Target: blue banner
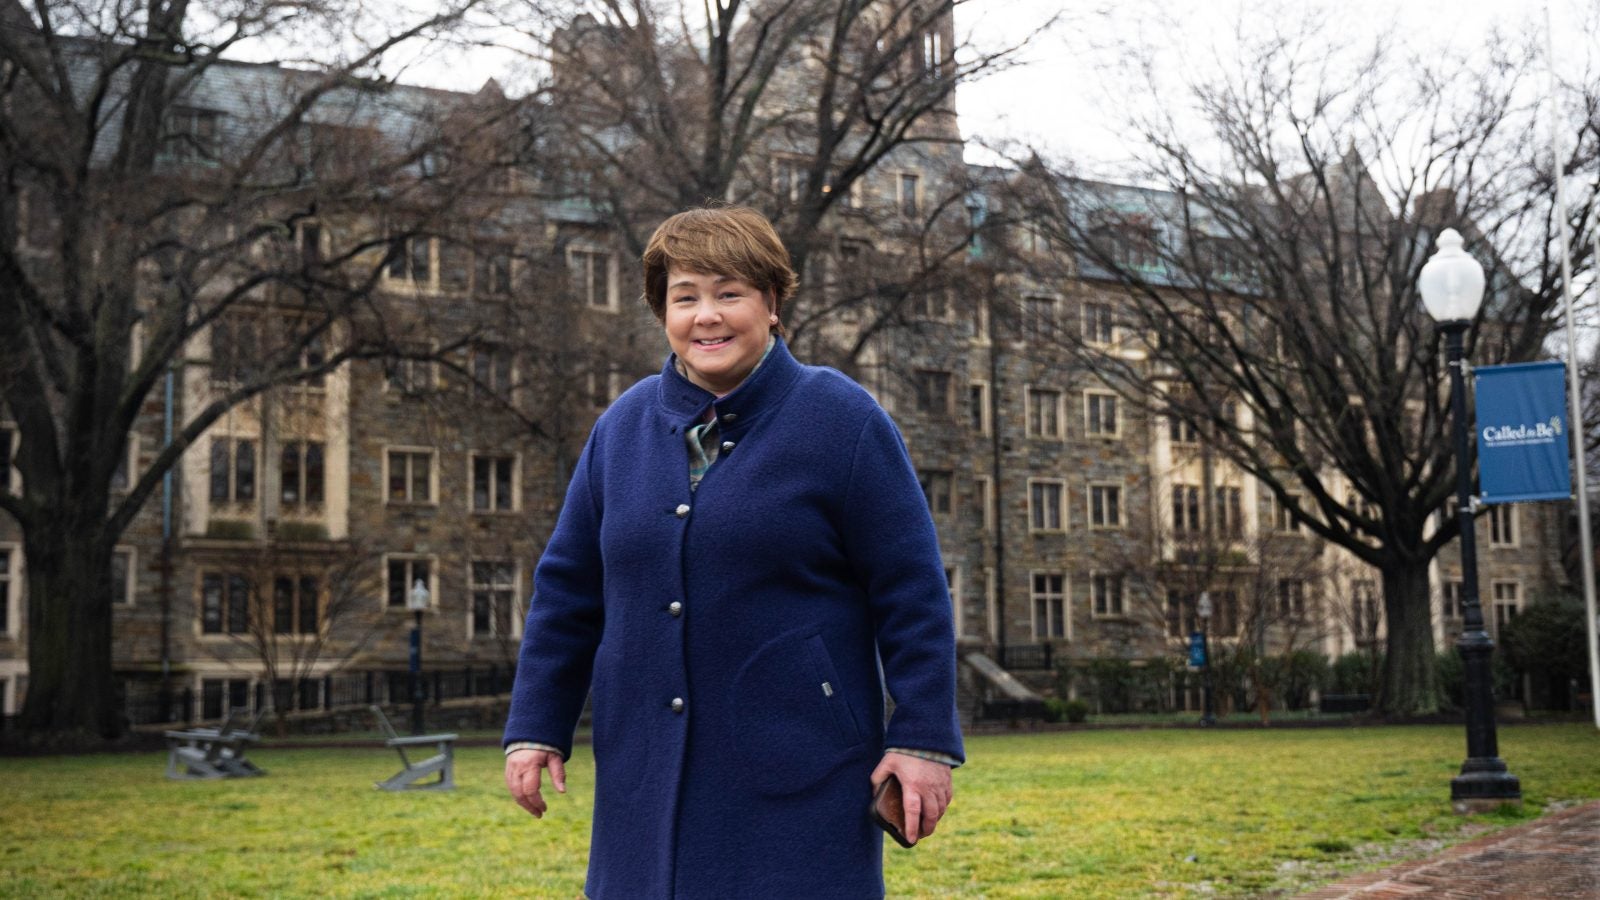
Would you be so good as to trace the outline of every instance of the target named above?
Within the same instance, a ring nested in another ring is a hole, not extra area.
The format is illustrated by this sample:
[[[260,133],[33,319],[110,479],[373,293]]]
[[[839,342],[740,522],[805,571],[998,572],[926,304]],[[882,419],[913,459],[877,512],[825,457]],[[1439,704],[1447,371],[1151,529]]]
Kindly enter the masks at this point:
[[[1190,633],[1188,667],[1197,669],[1205,666],[1206,662],[1203,632],[1196,631]]]
[[[1571,498],[1571,490],[1565,363],[1550,361],[1474,368],[1476,403],[1480,501],[1487,504]]]

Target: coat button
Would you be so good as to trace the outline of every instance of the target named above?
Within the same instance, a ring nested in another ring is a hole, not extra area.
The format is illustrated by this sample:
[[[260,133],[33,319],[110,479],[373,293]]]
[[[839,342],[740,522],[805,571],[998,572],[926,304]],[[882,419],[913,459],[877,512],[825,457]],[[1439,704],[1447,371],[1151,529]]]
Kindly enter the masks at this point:
[[[726,413],[719,418],[723,421],[730,424],[738,420],[738,416],[736,413]]]
[[[687,504],[679,504],[675,510],[675,515],[680,518],[686,518],[690,511],[690,506]]]
[[[675,617],[681,616],[682,610],[682,602],[674,601],[669,604],[668,610],[670,614]]]
[[[730,451],[735,448],[735,443],[731,441],[726,441],[721,444],[721,451],[726,452]]]
[[[676,713],[680,713],[684,710],[685,703],[682,698],[673,698],[670,703],[671,710]]]

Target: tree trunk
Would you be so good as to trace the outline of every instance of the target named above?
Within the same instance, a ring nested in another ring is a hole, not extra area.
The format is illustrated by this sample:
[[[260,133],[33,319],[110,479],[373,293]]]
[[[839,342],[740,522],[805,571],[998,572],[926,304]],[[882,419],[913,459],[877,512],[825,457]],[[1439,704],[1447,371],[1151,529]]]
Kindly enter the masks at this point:
[[[1386,648],[1377,706],[1383,713],[1402,716],[1431,714],[1438,711],[1438,693],[1435,669],[1435,653],[1428,576],[1428,565],[1426,561],[1417,563],[1396,563],[1382,567],[1382,579],[1387,630]]]
[[[111,542],[102,540],[103,520],[83,524],[70,514],[53,517],[24,535],[28,610],[28,687],[19,719],[24,730],[70,739],[113,739],[124,733],[126,722],[118,703],[117,686],[112,667]]]

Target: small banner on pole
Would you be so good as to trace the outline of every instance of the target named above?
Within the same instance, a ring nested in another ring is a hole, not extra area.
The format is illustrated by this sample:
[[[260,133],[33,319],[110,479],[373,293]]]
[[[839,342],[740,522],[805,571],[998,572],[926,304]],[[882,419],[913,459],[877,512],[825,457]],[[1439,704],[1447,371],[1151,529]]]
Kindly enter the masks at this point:
[[[1480,501],[1489,504],[1559,499],[1570,499],[1572,493],[1569,457],[1570,443],[1566,405],[1565,365],[1561,360],[1474,368]]]

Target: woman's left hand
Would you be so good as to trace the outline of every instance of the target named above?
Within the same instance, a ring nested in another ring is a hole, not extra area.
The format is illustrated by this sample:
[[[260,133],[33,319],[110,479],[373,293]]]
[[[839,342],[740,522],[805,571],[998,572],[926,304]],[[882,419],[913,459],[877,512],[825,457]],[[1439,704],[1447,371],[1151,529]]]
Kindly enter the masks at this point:
[[[891,773],[900,781],[903,797],[906,839],[913,843],[925,836],[931,835],[951,802],[953,794],[951,767],[945,764],[891,751],[887,752],[870,777],[874,791]]]

